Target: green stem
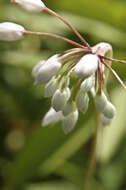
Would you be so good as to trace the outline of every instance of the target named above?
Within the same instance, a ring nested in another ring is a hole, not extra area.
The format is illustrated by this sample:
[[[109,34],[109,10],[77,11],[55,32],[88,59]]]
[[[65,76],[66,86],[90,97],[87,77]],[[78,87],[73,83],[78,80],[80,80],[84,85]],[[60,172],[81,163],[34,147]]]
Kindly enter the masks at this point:
[[[88,169],[86,179],[85,177],[84,188],[82,189],[87,190],[91,182],[91,179],[94,173],[94,171],[96,166],[96,162],[97,146],[98,139],[100,124],[100,115],[96,110],[96,123],[95,132],[94,134],[92,147],[89,163],[89,167]]]
[[[75,34],[83,43],[87,48],[91,50],[91,48],[84,38],[80,35],[80,34],[71,24],[58,14],[52,10],[46,7],[44,10],[46,12],[52,15],[57,17],[58,18],[68,26]]]

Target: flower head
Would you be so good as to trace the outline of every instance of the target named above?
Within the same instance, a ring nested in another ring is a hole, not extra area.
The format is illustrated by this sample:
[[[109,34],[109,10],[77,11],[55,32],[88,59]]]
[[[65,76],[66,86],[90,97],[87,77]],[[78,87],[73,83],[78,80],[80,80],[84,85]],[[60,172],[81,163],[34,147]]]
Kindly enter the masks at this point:
[[[10,22],[2,22],[4,23],[0,23],[0,40],[7,41],[13,41],[21,39],[23,37],[23,33],[25,30],[23,26]]]

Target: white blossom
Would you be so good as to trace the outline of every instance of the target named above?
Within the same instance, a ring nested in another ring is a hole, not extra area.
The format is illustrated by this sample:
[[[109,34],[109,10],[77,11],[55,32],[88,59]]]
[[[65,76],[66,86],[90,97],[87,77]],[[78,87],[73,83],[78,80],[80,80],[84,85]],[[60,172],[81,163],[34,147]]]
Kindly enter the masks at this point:
[[[111,119],[115,116],[116,112],[116,108],[115,107],[112,103],[108,101],[106,106],[105,107],[105,108],[102,113],[104,114],[104,116],[110,119]]]
[[[68,87],[62,90],[63,89],[57,89],[55,93],[52,98],[52,107],[57,111],[63,110],[63,109],[67,102],[70,96],[70,90]]]
[[[13,41],[21,39],[23,37],[23,33],[25,30],[23,26],[10,22],[2,22],[4,23],[0,23],[0,40],[7,41]]]
[[[51,107],[49,111],[48,111],[44,117],[42,122],[42,126],[44,127],[52,123],[55,123],[62,120],[63,119],[63,115],[61,111],[57,112]]]
[[[65,134],[69,133],[75,126],[78,119],[78,110],[74,110],[76,111],[72,112],[68,115],[63,118],[62,123],[62,128]]]
[[[74,69],[75,74],[80,78],[85,78],[91,75],[97,70],[98,66],[99,59],[98,56],[90,54],[86,54],[88,55],[84,55],[76,65]]]
[[[45,7],[44,3],[40,0],[11,0],[12,3],[14,3],[18,5],[25,10],[29,12],[38,13],[42,11]]]
[[[35,84],[45,83],[46,82],[50,80],[53,76],[57,74],[57,73],[61,67],[61,63],[58,60],[58,55],[53,55],[55,56],[50,57],[48,60],[43,62],[43,60],[40,64],[40,62],[34,67],[33,72],[32,71],[34,78],[35,76]]]
[[[104,116],[104,114],[101,114],[100,116],[100,120],[103,126],[107,126],[110,125],[110,124],[112,120],[112,119],[109,118]]]
[[[91,76],[89,77],[82,82],[80,87],[80,91],[84,93],[85,93],[91,90],[95,84],[95,77],[93,76]]]
[[[98,93],[95,97],[95,104],[98,111],[103,112],[103,111],[105,108],[108,102],[106,95],[105,95],[103,91],[100,96]]]
[[[46,97],[50,97],[54,95],[55,91],[57,90],[59,85],[58,80],[58,78],[53,77],[45,86],[44,96]]]
[[[87,111],[89,102],[89,98],[87,93],[82,93],[84,92],[79,91],[76,98],[76,102],[78,110],[84,113]]]

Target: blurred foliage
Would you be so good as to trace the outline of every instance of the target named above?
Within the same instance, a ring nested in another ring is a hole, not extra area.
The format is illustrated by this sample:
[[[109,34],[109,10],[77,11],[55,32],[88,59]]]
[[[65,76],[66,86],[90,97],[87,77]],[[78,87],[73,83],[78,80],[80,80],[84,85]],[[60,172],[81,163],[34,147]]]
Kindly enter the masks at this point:
[[[0,157],[0,189],[7,190],[59,190],[77,190],[82,188],[87,170],[92,141],[92,136],[95,125],[95,111],[92,99],[88,111],[84,117],[81,113],[79,119],[77,126],[68,136],[64,135],[60,127],[60,123],[53,127],[41,128],[41,121],[44,115],[50,107],[50,99],[43,99],[43,86],[34,86],[31,74],[32,68],[39,60],[47,58],[55,53],[58,53],[73,47],[64,42],[47,38],[33,37],[25,37],[23,40],[9,43],[0,41],[0,120],[1,124],[0,129],[0,142],[1,146]],[[122,0],[95,0],[77,0],[70,1],[66,0],[61,1],[57,0],[44,0],[45,4],[49,7],[57,11],[71,22],[88,41],[92,45],[102,41],[107,41],[113,45],[114,53],[114,57],[120,59],[126,59],[126,28],[125,24],[126,18],[126,1]],[[116,117],[110,126],[103,129],[100,135],[98,161],[94,177],[90,182],[90,189],[103,190],[122,190],[126,189],[126,183],[125,179],[126,173],[126,120],[125,115],[126,97],[126,93],[120,86],[110,73],[108,84],[108,89],[112,102],[116,105],[117,111]],[[72,32],[63,24],[55,18],[44,13],[36,15],[27,13],[21,10],[17,7],[13,5],[8,1],[0,0],[0,21],[12,21],[23,25],[27,29],[35,31],[51,32],[68,37],[79,42],[74,36]],[[125,73],[126,69],[125,65],[113,63],[113,67],[125,82]]]

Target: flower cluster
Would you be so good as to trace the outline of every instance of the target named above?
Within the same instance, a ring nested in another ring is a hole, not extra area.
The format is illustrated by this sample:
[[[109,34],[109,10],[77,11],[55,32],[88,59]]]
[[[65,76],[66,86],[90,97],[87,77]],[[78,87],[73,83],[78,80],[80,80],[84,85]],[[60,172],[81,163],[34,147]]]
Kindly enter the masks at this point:
[[[121,63],[126,64],[125,61],[116,60],[112,58],[112,48],[110,44],[103,42],[91,47],[72,25],[59,15],[45,6],[45,4],[40,0],[12,0],[12,2],[18,5],[28,12],[39,13],[42,11],[44,11],[56,17],[65,23],[74,33],[81,41],[83,45],[64,37],[53,34],[47,33],[27,31],[21,26],[17,24],[9,22],[0,23],[0,40],[12,41],[20,39],[24,36],[31,35],[52,37],[53,38],[59,39],[76,46],[76,48],[70,49],[60,54],[53,55],[53,56],[46,60],[42,60],[37,63],[33,69],[32,74],[35,79],[34,84],[45,84],[45,88],[44,95],[46,97],[51,98],[51,108],[46,114],[42,122],[42,126],[45,127],[51,123],[55,123],[62,120],[62,126],[63,130],[66,134],[72,130],[75,126],[78,119],[79,111],[83,113],[83,114],[87,112],[89,101],[89,92],[92,94],[96,108],[99,113],[101,117],[101,123],[104,125],[108,125],[115,116],[116,110],[113,104],[111,103],[107,94],[106,84],[107,76],[108,75],[106,71],[110,71],[116,78],[125,89],[126,89],[125,85],[116,73],[111,67],[111,62],[113,61]],[[76,82],[72,86],[71,79],[72,77],[74,77]]]

